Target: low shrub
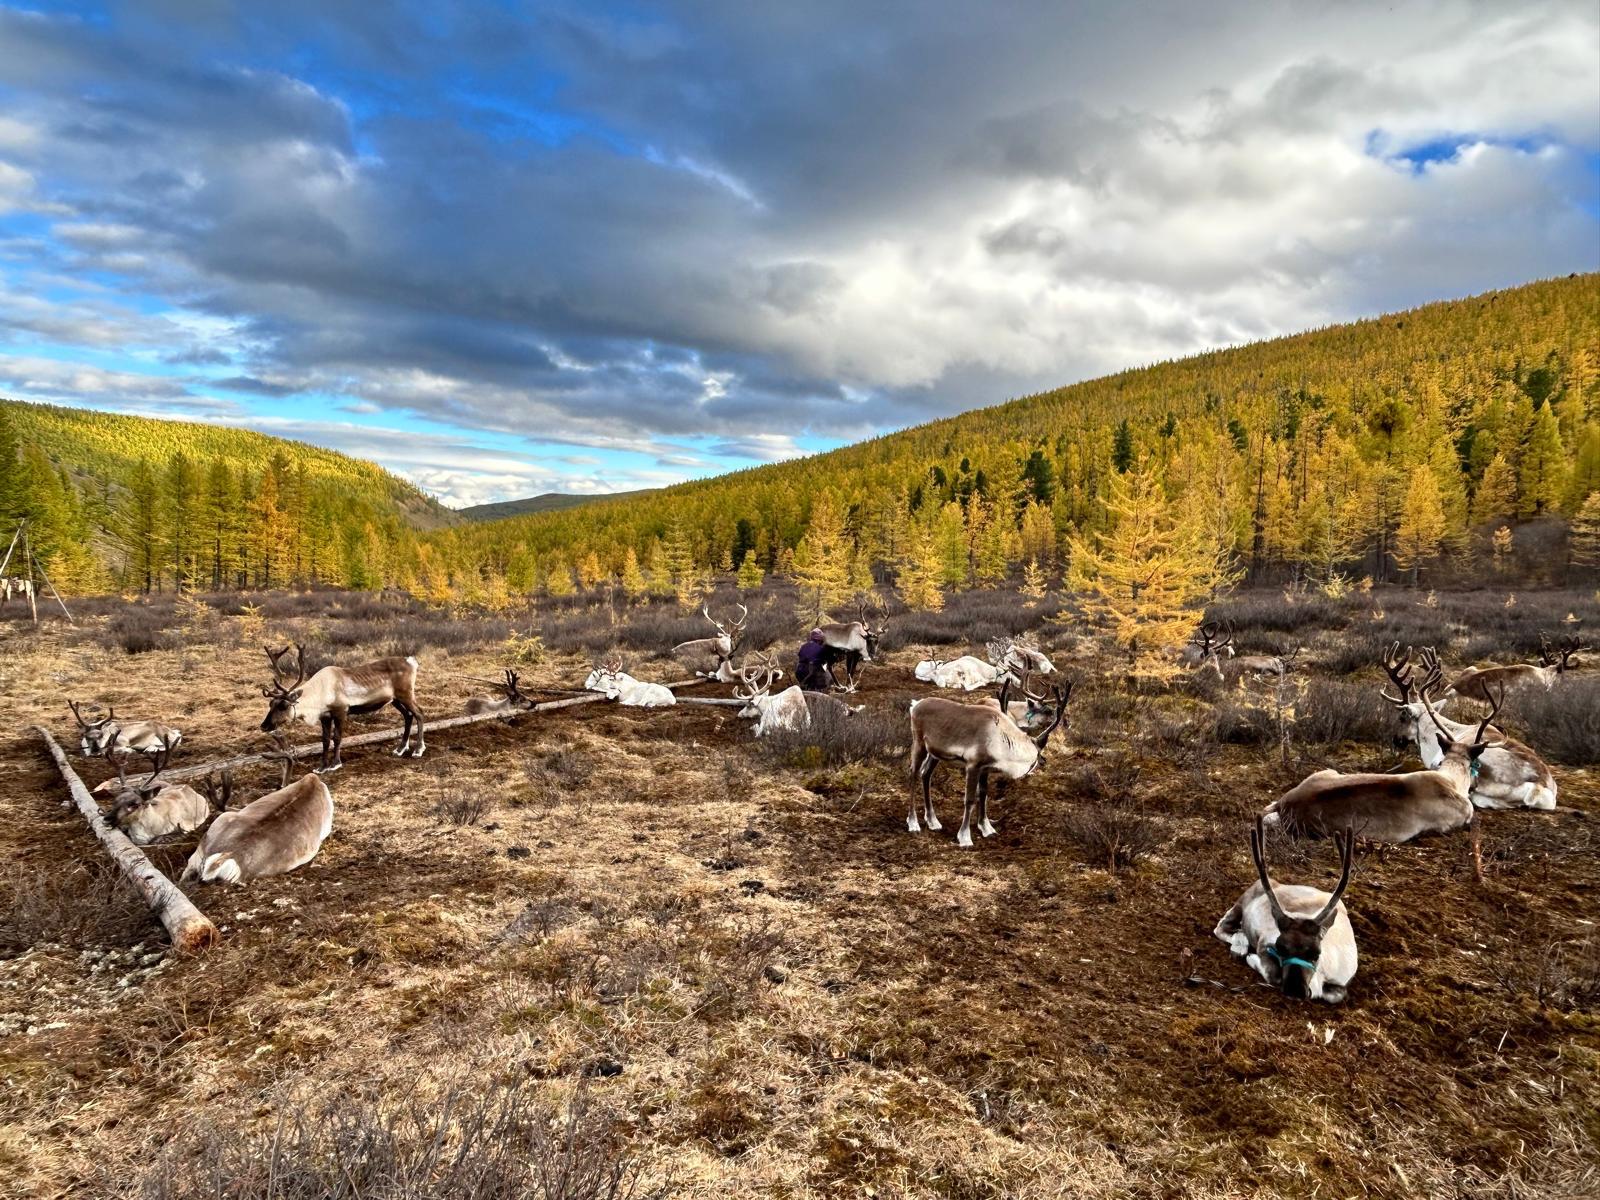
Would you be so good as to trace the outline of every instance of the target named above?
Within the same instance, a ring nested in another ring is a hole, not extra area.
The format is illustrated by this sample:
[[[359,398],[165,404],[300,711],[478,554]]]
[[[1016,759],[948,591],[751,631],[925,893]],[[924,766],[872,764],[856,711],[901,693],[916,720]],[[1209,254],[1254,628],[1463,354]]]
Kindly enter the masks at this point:
[[[1394,710],[1382,697],[1377,681],[1358,683],[1312,677],[1297,703],[1294,725],[1295,737],[1309,743],[1331,745],[1349,741],[1380,742],[1390,739],[1397,728]]]
[[[145,1200],[192,1200],[225,1195],[236,1200],[310,1200],[330,1197],[381,1200],[497,1200],[513,1196],[553,1200],[645,1200],[666,1195],[665,1189],[646,1189],[625,1152],[622,1130],[613,1119],[592,1107],[586,1086],[579,1087],[565,1113],[551,1110],[538,1099],[532,1084],[519,1080],[491,1085],[477,1095],[457,1087],[431,1103],[413,1097],[388,1106],[369,1094],[340,1094],[314,1108],[282,1107],[276,1123],[264,1127],[207,1125],[174,1140],[139,1186]]]
[[[1600,764],[1600,675],[1570,674],[1562,677],[1550,690],[1526,686],[1507,699],[1501,723],[1510,732],[1526,741],[1547,760],[1566,765],[1580,767]]]
[[[1158,848],[1164,840],[1160,827],[1146,815],[1141,804],[1130,794],[1074,808],[1062,819],[1066,835],[1085,850],[1090,865],[1103,865],[1113,873],[1132,866]]]
[[[772,730],[760,739],[762,752],[789,765],[805,767],[838,766],[853,762],[885,762],[910,753],[909,720],[904,712],[872,708],[856,713],[838,711],[830,707],[815,714],[807,730]]]

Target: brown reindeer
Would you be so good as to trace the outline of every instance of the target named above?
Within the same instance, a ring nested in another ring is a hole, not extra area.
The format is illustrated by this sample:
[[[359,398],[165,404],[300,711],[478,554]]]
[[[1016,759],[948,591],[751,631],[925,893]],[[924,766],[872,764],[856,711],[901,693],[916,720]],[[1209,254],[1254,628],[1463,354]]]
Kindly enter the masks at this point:
[[[858,605],[858,618],[850,622],[830,622],[821,625],[825,648],[821,661],[835,687],[846,692],[856,692],[861,665],[874,660],[879,642],[886,631],[885,625],[874,626],[865,603]],[[845,664],[846,680],[840,683],[835,667],[840,661]]]
[[[466,712],[470,715],[493,713],[509,714],[533,709],[536,703],[533,698],[521,693],[519,686],[520,675],[510,668],[504,670],[504,682],[497,686],[498,696],[476,696],[469,698],[466,704]]]
[[[285,786],[238,809],[220,813],[206,831],[187,863],[180,880],[243,884],[259,878],[288,873],[313,859],[332,829],[333,803],[329,787],[318,774],[310,773],[288,783],[292,758],[283,750]],[[224,775],[224,786],[231,794],[231,780]]]
[[[322,738],[321,773],[336,771],[343,766],[339,751],[347,716],[369,714],[391,704],[401,713],[405,724],[395,755],[420,757],[425,753],[424,718],[415,701],[415,682],[419,662],[413,657],[379,659],[351,669],[334,665],[322,668],[306,681],[304,647],[297,644],[297,673],[293,682],[286,684],[280,665],[290,648],[265,649],[274,674],[274,685],[260,689],[270,705],[260,729],[272,734],[296,719],[308,725],[320,725]],[[416,743],[412,744],[412,724],[416,725]]]
[[[111,824],[125,834],[137,845],[146,845],[174,833],[188,833],[202,826],[211,815],[211,808],[205,797],[186,784],[164,784],[159,781],[160,767],[139,786],[130,786],[125,778],[120,759],[117,764],[120,790],[108,817]]]
[[[1529,685],[1536,685],[1550,689],[1562,674],[1576,665],[1572,660],[1573,656],[1592,648],[1580,643],[1577,637],[1564,637],[1558,650],[1552,650],[1547,637],[1541,635],[1541,665],[1519,664],[1469,668],[1456,677],[1445,691],[1443,699],[1455,695],[1491,704],[1491,691],[1505,692]]]
[[[1053,718],[1038,733],[1025,733],[1007,713],[1009,682],[1002,686],[1000,697],[969,704],[941,697],[919,699],[910,705],[912,738],[911,771],[919,782],[924,811],[929,829],[941,829],[931,801],[931,778],[940,761],[961,762],[965,772],[965,803],[956,842],[963,848],[972,847],[971,823],[974,812],[979,812],[979,832],[987,838],[996,832],[987,815],[990,782],[1024,779],[1041,765],[1050,734],[1061,724],[1073,684],[1055,687]],[[913,833],[921,831],[914,792],[907,817],[907,828]]]

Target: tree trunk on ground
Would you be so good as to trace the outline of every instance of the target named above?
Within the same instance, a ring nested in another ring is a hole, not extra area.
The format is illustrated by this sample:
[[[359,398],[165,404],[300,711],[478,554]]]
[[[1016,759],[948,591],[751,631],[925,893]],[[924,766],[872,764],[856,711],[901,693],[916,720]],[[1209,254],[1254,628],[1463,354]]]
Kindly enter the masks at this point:
[[[110,824],[81,780],[69,764],[65,752],[48,731],[36,726],[77,807],[120,871],[132,884],[167,930],[174,948],[181,953],[198,952],[215,943],[219,936],[215,926],[169,879],[153,866],[140,848]]]

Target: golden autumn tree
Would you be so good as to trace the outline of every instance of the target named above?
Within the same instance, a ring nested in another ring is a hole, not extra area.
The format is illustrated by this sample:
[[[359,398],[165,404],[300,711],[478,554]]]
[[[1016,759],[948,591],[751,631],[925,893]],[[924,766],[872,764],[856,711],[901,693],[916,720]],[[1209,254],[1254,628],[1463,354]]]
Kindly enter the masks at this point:
[[[1424,468],[1414,471],[1402,501],[1394,543],[1393,555],[1397,568],[1410,573],[1411,583],[1415,587],[1421,568],[1433,563],[1440,555],[1447,529],[1446,518],[1437,481],[1431,470]]]
[[[1117,644],[1133,656],[1140,669],[1153,674],[1169,674],[1173,665],[1158,655],[1161,648],[1184,641],[1199,621],[1215,567],[1215,549],[1208,545],[1193,517],[1169,505],[1153,470],[1147,467],[1111,477],[1106,501],[1111,527],[1100,535],[1071,539],[1068,587],[1080,594],[1080,607],[1092,623],[1108,631]]]
[[[944,599],[940,583],[943,572],[943,565],[930,531],[922,522],[914,522],[903,540],[904,552],[898,566],[896,582],[902,601],[909,609],[937,611],[943,609]]]
[[[621,578],[621,585],[624,592],[630,600],[637,600],[647,592],[649,585],[641,568],[637,551],[630,545],[625,549]]]
[[[851,545],[845,531],[843,518],[831,494],[824,490],[815,498],[806,531],[794,553],[793,578],[800,591],[798,610],[803,620],[814,624],[824,619],[828,608],[845,600],[850,592]]]

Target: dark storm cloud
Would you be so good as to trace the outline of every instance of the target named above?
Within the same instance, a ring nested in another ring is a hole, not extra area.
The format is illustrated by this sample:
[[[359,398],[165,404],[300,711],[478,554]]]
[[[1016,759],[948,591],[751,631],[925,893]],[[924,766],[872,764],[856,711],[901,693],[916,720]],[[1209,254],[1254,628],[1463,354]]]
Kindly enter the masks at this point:
[[[270,7],[162,0],[83,19],[0,10],[0,208],[39,215],[51,232],[16,241],[14,288],[52,273],[92,280],[193,316],[161,349],[170,363],[230,365],[223,387],[276,397],[302,391],[342,395],[357,412],[401,408],[462,425],[589,444],[709,433],[728,454],[784,457],[800,432],[854,437],[1128,365],[1406,303],[1597,265],[1581,162],[1597,151],[1593,11],[1583,3],[1354,5],[977,6],[956,3],[497,7],[292,1]],[[55,309],[0,315],[63,344],[151,344],[161,331],[138,313],[57,300]],[[1374,129],[1399,138],[1478,130],[1485,140],[1419,174],[1369,152]],[[1546,138],[1536,150],[1514,140],[1529,128]]]

